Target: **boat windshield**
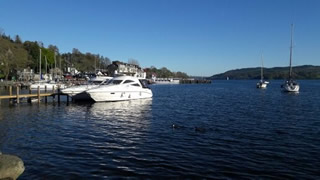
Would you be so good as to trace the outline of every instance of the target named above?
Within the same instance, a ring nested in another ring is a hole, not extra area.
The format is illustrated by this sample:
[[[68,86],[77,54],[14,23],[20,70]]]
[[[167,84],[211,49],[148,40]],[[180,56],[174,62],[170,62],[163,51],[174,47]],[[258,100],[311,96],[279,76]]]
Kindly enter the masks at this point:
[[[148,84],[147,80],[141,79],[139,79],[140,82],[143,88],[148,88],[150,87],[146,84]]]
[[[109,85],[114,84],[115,85],[119,84],[124,80],[110,80],[107,84]]]

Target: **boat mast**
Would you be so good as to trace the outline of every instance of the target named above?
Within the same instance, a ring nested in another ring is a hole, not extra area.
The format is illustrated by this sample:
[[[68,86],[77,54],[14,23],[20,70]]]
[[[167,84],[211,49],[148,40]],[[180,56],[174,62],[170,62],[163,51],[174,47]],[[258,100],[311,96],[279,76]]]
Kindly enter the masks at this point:
[[[95,70],[94,74],[98,73],[97,72],[96,65],[96,56],[95,59]]]
[[[39,82],[41,79],[41,49],[40,47],[40,51],[39,62]]]
[[[294,26],[295,25],[291,24],[291,38],[290,53],[290,58],[289,73],[289,79],[293,78],[292,77],[292,56],[293,42],[293,30]]]
[[[45,73],[47,76],[47,57],[45,55],[45,63],[46,61],[45,68]]]
[[[261,71],[261,83],[263,80],[263,55],[261,53],[261,64],[262,62]]]
[[[57,69],[56,62],[56,51],[54,51],[54,60],[55,64],[54,73],[54,79],[56,79],[57,74],[56,70],[57,72],[56,67]]]

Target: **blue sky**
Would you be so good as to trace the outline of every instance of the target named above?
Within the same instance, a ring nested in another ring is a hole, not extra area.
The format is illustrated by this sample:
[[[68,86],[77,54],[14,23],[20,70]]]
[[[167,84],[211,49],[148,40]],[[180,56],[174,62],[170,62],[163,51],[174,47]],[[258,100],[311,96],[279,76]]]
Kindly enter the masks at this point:
[[[39,0],[0,0],[0,28],[13,37],[17,34],[24,40],[41,41],[47,46],[51,44],[58,46],[60,52],[71,52],[74,47],[84,53],[89,52],[108,57],[112,60],[120,60],[126,62],[131,58],[137,59],[142,67],[154,66],[158,68],[165,67],[173,71],[182,71],[190,75],[207,76],[233,69],[260,66],[260,56],[263,51],[265,67],[287,66],[289,62],[290,24],[295,23],[293,65],[320,65],[320,0],[314,0],[57,0],[53,1]]]

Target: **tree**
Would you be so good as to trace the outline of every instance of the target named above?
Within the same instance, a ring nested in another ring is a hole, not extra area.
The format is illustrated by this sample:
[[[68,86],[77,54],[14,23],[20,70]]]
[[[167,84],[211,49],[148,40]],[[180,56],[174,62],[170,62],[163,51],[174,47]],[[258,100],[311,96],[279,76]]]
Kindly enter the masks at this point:
[[[131,64],[139,66],[139,64],[138,60],[131,58],[129,59],[128,60],[128,64]]]
[[[73,48],[72,50],[72,54],[81,54],[81,53],[77,48]]]
[[[4,33],[4,29],[0,27],[0,36],[2,36],[6,33]]]
[[[175,77],[180,78],[188,78],[188,75],[185,73],[178,71],[175,76]]]
[[[57,46],[53,45],[49,45],[48,48],[50,50],[54,52],[59,53],[59,50]]]
[[[20,35],[16,35],[15,38],[15,43],[20,44],[22,44],[22,41],[20,37],[18,36]]]
[[[30,67],[31,68],[35,70],[36,69],[38,69],[39,57],[39,51],[40,47],[37,42],[25,41],[23,44],[24,49],[28,52],[28,60],[31,62]]]
[[[8,79],[9,74],[10,72],[10,68],[12,64],[12,59],[13,55],[11,50],[10,48],[3,53],[3,50],[2,53],[0,51],[0,59],[2,59],[0,68],[3,73],[5,77],[6,82]]]
[[[37,41],[38,46],[40,47],[44,47],[44,45],[42,41]]]

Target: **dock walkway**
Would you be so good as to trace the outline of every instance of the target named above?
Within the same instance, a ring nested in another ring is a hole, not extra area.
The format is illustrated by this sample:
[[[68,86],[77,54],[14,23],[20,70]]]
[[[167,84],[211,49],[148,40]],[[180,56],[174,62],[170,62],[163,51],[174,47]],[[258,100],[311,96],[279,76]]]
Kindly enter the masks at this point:
[[[28,94],[20,94],[21,85],[17,85],[15,86],[16,90],[16,94],[13,94],[12,92],[13,86],[9,86],[8,88],[9,90],[9,94],[7,95],[0,95],[0,104],[2,99],[16,100],[16,103],[19,104],[21,98],[27,98],[30,103],[32,98],[37,98],[38,103],[40,103],[41,99],[41,97],[45,97],[45,103],[47,103],[47,97],[54,97],[58,96],[58,103],[60,103],[60,96],[62,95],[67,96],[67,104],[69,104],[69,96],[66,94],[61,93],[59,86],[56,92],[53,86],[53,88],[51,92],[48,92],[46,86],[44,92],[41,93],[40,88],[40,86],[38,86],[37,91],[37,93],[33,93],[32,95],[32,91],[29,85],[29,88],[28,86],[29,92]]]

